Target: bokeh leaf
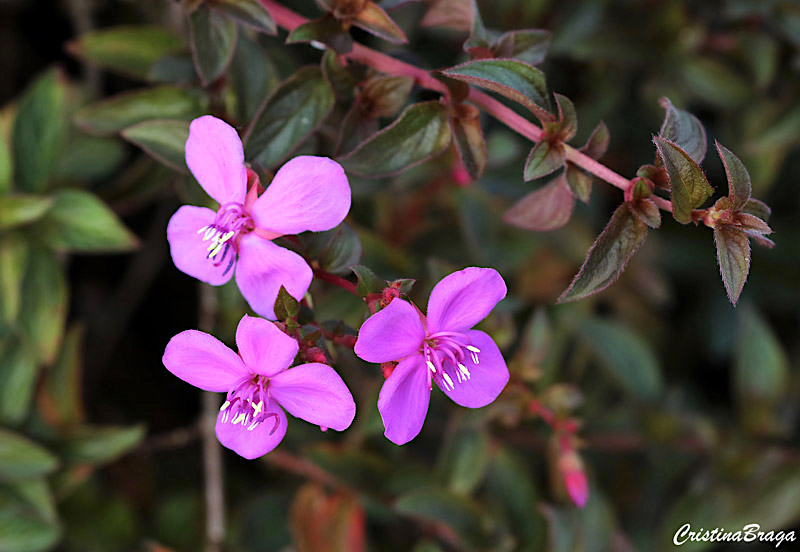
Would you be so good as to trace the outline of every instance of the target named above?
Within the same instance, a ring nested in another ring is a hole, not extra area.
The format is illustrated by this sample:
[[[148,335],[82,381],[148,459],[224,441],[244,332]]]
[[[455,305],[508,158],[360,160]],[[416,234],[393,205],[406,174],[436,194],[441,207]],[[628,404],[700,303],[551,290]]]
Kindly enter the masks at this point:
[[[185,146],[189,133],[189,122],[177,120],[148,120],[124,129],[121,134],[123,138],[136,145],[155,159],[178,171],[189,172],[185,162]]]
[[[35,354],[20,340],[16,339],[4,345],[0,345],[0,419],[5,425],[14,426],[19,425],[28,415],[39,371]]]
[[[90,464],[96,466],[112,462],[128,452],[140,442],[146,433],[144,425],[134,425],[132,426],[79,426],[62,439],[58,450],[65,463],[72,465]]]
[[[241,23],[245,24],[259,31],[275,35],[277,30],[275,23],[269,11],[257,0],[207,0],[208,5]]]
[[[419,488],[410,491],[397,498],[394,504],[394,509],[398,512],[409,516],[443,524],[449,527],[458,537],[462,547],[467,550],[479,549],[483,544],[485,538],[482,531],[480,522],[481,512],[478,506],[467,498],[458,496],[443,490]]]
[[[352,24],[368,32],[395,44],[402,44],[408,42],[404,32],[388,15],[383,9],[371,0],[366,0],[362,8],[359,12],[352,20]]]
[[[334,274],[345,274],[349,272],[349,267],[355,265],[360,261],[362,250],[360,239],[350,225],[343,223],[331,230],[323,232],[311,232],[302,234],[299,238],[303,245],[303,249],[310,263],[316,261],[321,269]]]
[[[19,327],[28,344],[36,353],[37,359],[49,364],[54,361],[60,347],[67,309],[67,287],[62,269],[54,253],[43,248],[33,248],[29,252],[25,278],[22,287],[22,295],[19,318]]]
[[[4,196],[0,202],[0,230],[5,230],[34,222],[42,218],[53,205],[53,199],[46,196],[14,194]]]
[[[451,130],[462,164],[472,179],[477,181],[482,175],[488,162],[488,155],[479,115],[479,110],[473,106],[462,104],[458,106],[458,116],[450,118]]]
[[[507,211],[503,217],[504,222],[520,228],[536,231],[549,231],[563,227],[570,219],[574,205],[574,197],[563,173],[551,182],[525,196]]]
[[[58,464],[57,458],[43,447],[23,436],[11,431],[0,428],[0,481],[5,482],[34,478],[51,473],[57,468]]]
[[[189,15],[190,40],[194,63],[203,84],[208,85],[217,79],[227,67],[232,58],[236,43],[237,29],[236,22],[210,9],[207,4],[202,4]]]
[[[9,324],[13,323],[17,318],[20,310],[21,300],[21,291],[27,263],[29,246],[19,235],[11,233],[3,233],[0,237],[0,319]]]

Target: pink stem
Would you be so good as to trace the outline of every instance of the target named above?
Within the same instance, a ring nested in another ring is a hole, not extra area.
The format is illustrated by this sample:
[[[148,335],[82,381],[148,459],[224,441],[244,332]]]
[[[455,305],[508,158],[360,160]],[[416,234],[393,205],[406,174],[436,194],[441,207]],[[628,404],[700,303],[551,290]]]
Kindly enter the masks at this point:
[[[348,59],[358,61],[387,74],[412,77],[419,86],[446,94],[446,87],[427,71],[356,43],[351,52],[342,56]],[[535,142],[541,141],[543,134],[542,129],[492,97],[475,89],[471,89],[468,98],[471,102],[480,107],[519,134]],[[632,186],[633,182],[571,146],[565,144],[566,156],[569,161],[610,184],[624,191]],[[278,25],[290,31],[309,20],[273,0],[260,0],[272,15]],[[671,211],[671,203],[665,200],[655,202],[663,209]]]

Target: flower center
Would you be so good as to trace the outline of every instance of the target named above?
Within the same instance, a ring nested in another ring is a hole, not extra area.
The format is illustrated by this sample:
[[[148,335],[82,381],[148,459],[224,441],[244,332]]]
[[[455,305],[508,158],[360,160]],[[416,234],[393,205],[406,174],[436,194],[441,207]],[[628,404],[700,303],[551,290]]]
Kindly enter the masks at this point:
[[[251,431],[263,422],[270,418],[274,419],[274,426],[270,432],[271,436],[278,428],[281,419],[277,413],[267,411],[266,406],[269,400],[267,378],[256,375],[248,375],[238,381],[235,385],[227,394],[226,400],[220,408],[220,421],[224,423],[239,424]]]
[[[211,241],[207,251],[207,258],[213,262],[216,267],[228,261],[223,276],[231,269],[235,260],[235,253],[238,236],[254,229],[254,223],[242,204],[231,202],[221,206],[212,224],[200,228],[197,233],[203,235],[203,241]]]
[[[456,384],[466,382],[471,378],[471,374],[464,362],[468,354],[473,364],[478,365],[480,349],[473,346],[465,334],[456,332],[446,332],[442,331],[427,336],[422,345],[422,352],[429,370],[429,378],[436,380],[437,384],[446,388],[454,389]]]

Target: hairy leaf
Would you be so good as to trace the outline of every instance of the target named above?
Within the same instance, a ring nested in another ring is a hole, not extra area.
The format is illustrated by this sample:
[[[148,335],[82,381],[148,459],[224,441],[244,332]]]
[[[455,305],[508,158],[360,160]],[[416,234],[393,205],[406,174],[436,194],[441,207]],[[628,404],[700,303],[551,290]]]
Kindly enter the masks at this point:
[[[605,154],[608,148],[610,140],[610,134],[605,123],[601,121],[595,128],[584,146],[583,146],[578,150],[594,159],[599,159]]]
[[[28,88],[19,101],[13,129],[13,151],[16,185],[22,191],[34,193],[43,191],[56,167],[63,144],[66,128],[64,112],[66,99],[66,91],[64,79],[59,70],[51,69],[40,75]]]
[[[496,57],[503,58],[512,58],[533,65],[537,65],[544,62],[551,40],[551,32],[546,30],[538,29],[526,29],[506,32],[495,41],[491,48]]]
[[[360,96],[360,101],[368,111],[371,117],[393,117],[402,109],[408,98],[414,84],[414,79],[404,76],[373,76],[364,83]]]
[[[322,232],[310,232],[301,234],[299,238],[303,246],[303,250],[307,259],[313,266],[315,261],[322,269],[334,274],[349,274],[349,268],[360,261],[362,250],[361,243],[358,236],[351,226],[346,223],[342,223],[334,229]]]
[[[549,111],[549,105],[547,87],[544,73],[528,64],[519,61],[508,59],[485,59],[465,63],[448,69],[442,72],[447,76],[495,91],[525,106],[543,121],[551,121],[555,118]]]
[[[742,212],[755,216],[764,221],[768,221],[771,215],[771,209],[768,205],[761,201],[753,198],[750,198],[742,208]]]
[[[120,94],[82,108],[75,115],[73,121],[84,131],[95,134],[113,134],[140,122],[155,119],[178,119],[188,121],[205,113],[208,108],[207,102],[199,95],[188,90],[172,86],[157,86]]]
[[[206,4],[202,4],[189,15],[190,41],[194,63],[203,84],[208,86],[221,75],[232,59],[236,43],[237,29],[235,21],[223,16],[212,10]]]
[[[658,207],[651,199],[643,198],[638,200],[634,201],[629,204],[631,211],[643,222],[652,228],[659,228],[661,224],[661,215]]]
[[[532,148],[527,158],[523,173],[525,182],[531,181],[548,175],[558,170],[564,166],[566,158],[563,144],[559,143],[552,143],[547,140],[542,140]]]
[[[52,208],[39,224],[39,230],[43,242],[56,250],[90,252],[127,251],[137,246],[138,240],[122,223],[116,215],[104,203],[91,193],[77,190],[61,190],[54,195],[55,201]]]
[[[341,160],[345,169],[360,175],[375,178],[393,175],[419,164],[439,154],[449,146],[451,139],[451,134],[445,107],[436,100],[412,105],[405,109],[393,123],[376,134]]]
[[[633,396],[646,401],[657,399],[662,390],[662,380],[660,368],[656,356],[646,342],[627,328],[611,321],[594,318],[588,318],[579,320],[577,327],[579,334],[594,350],[611,376],[618,381],[622,388]]]
[[[479,110],[473,106],[462,104],[457,107],[457,116],[450,119],[451,129],[460,158],[467,172],[473,180],[479,179],[485,170],[488,161],[488,157],[486,145],[480,121]]]
[[[593,178],[592,175],[581,168],[571,163],[566,163],[565,176],[570,188],[575,196],[584,203],[589,203]]]
[[[746,168],[739,158],[717,141],[715,141],[716,147],[722,161],[725,169],[729,187],[729,199],[734,210],[740,210],[747,204],[750,199],[752,188],[750,176]]]
[[[277,31],[275,23],[268,10],[257,0],[206,0],[209,6],[242,23],[252,27],[259,31],[274,35]]]
[[[408,42],[406,36],[402,30],[386,13],[382,8],[370,0],[366,0],[363,9],[352,19],[352,24],[368,32],[395,44],[402,44]]]
[[[573,102],[565,96],[555,93],[554,96],[556,100],[559,116],[559,122],[557,123],[559,127],[558,136],[562,141],[566,142],[573,138],[577,132],[578,127],[577,116]]]
[[[363,298],[370,294],[379,293],[386,287],[386,281],[381,279],[368,268],[360,265],[350,266],[350,268],[357,277],[356,293]]]
[[[343,28],[342,23],[336,19],[330,14],[324,14],[322,17],[309,21],[298,26],[290,33],[287,39],[287,44],[310,42],[315,41],[320,42],[328,46],[334,51],[339,54],[345,54],[350,52],[353,47],[353,40],[349,31]]]
[[[661,137],[654,137],[654,141],[669,175],[672,196],[673,218],[684,225],[692,221],[691,210],[698,207],[713,193],[713,189],[708,182],[705,175],[699,166],[689,155],[673,142]]]
[[[269,96],[249,129],[246,140],[246,151],[248,159],[256,159],[264,165],[272,167],[287,157],[296,146],[326,118],[334,103],[333,91],[317,66],[303,67],[286,80]]]
[[[152,157],[177,171],[189,172],[185,162],[185,144],[189,135],[189,122],[177,120],[157,120],[145,121],[125,129],[121,133],[122,137],[141,148]]]
[[[686,152],[696,163],[701,164],[707,152],[707,141],[705,129],[699,119],[687,111],[674,107],[668,98],[662,97],[659,101],[660,105],[667,111],[658,135],[673,142]]]
[[[622,204],[614,213],[609,223],[589,250],[586,258],[580,270],[568,288],[559,299],[559,303],[581,299],[603,290],[616,280],[623,271],[628,261],[644,241],[647,234],[647,227],[640,219],[633,214],[627,204]]]
[[[574,197],[564,175],[560,175],[556,179],[522,198],[503,215],[504,222],[520,228],[536,231],[545,231],[554,230],[562,227],[569,221],[574,205]]]
[[[154,64],[165,56],[183,51],[184,47],[181,38],[173,32],[159,26],[119,26],[91,32],[83,35],[67,45],[68,50],[75,55],[99,66],[141,79],[147,78]]]
[[[748,275],[750,264],[750,246],[747,235],[737,227],[729,224],[718,224],[714,229],[714,235],[721,274],[728,296],[732,304],[736,305]]]
[[[294,297],[290,295],[284,286],[282,285],[276,298],[274,306],[274,310],[277,320],[284,321],[288,319],[296,319],[300,311],[300,304]]]

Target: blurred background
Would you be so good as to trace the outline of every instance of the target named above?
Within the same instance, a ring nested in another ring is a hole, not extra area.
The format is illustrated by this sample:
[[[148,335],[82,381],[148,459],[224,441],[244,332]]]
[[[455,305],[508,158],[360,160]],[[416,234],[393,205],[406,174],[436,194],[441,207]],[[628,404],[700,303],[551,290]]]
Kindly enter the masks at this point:
[[[711,229],[663,218],[616,283],[602,293],[576,303],[555,305],[622,197],[620,191],[596,180],[590,204],[579,203],[568,226],[550,233],[527,232],[502,224],[503,211],[533,188],[521,175],[531,143],[484,113],[481,120],[488,147],[488,169],[476,183],[461,179],[451,151],[392,178],[367,179],[350,175],[354,203],[345,228],[313,243],[328,269],[348,277],[350,264],[364,264],[384,279],[415,278],[410,296],[421,308],[439,278],[466,265],[495,266],[508,282],[509,295],[481,325],[502,346],[513,381],[493,406],[473,411],[458,407],[435,391],[421,436],[401,448],[386,440],[375,404],[384,375],[342,346],[324,345],[358,402],[356,421],[345,433],[324,432],[293,418],[281,447],[256,462],[223,450],[227,526],[224,551],[583,551],[668,550],[680,525],[736,530],[756,522],[765,530],[800,530],[800,227],[800,155],[800,6],[794,2],[747,0],[692,2],[688,0],[498,0],[478,3],[486,27],[500,31],[538,27],[553,32],[543,69],[550,88],[575,101],[579,124],[575,144],[582,144],[599,121],[606,121],[612,141],[602,162],[624,176],[655,160],[652,140],[664,117],[660,96],[698,116],[709,134],[741,157],[751,174],[754,196],[771,205],[775,249],[753,248],[751,272],[737,308],[730,305],[721,281]],[[149,120],[187,121],[206,112],[225,113],[242,133],[270,92],[300,67],[319,63],[323,53],[307,44],[285,45],[285,30],[272,37],[240,26],[235,51],[223,77],[203,88],[192,64],[186,18],[178,3],[149,0],[4,0],[0,5],[0,483],[0,551],[204,550],[206,539],[200,392],[169,374],[160,359],[171,336],[197,326],[201,295],[216,304],[213,333],[229,344],[246,306],[234,284],[209,292],[173,266],[165,237],[166,222],[180,204],[207,202],[170,140],[129,129]],[[429,4],[381,1],[410,41],[400,47],[353,28],[354,40],[429,70],[466,61],[463,30],[419,26]],[[368,313],[359,299],[322,281],[310,288],[315,319],[353,334]],[[570,501],[559,466],[563,432],[531,409],[532,401],[565,423],[589,481],[589,502],[581,510]],[[352,86],[321,125],[292,152],[333,156],[342,120],[352,104]],[[722,166],[711,146],[703,166],[719,197],[728,193]],[[775,545],[686,543],[685,550],[760,550]],[[313,1],[282,2],[310,19],[322,14]],[[414,87],[408,103],[439,98],[437,93]],[[138,103],[120,94],[160,88]]]

